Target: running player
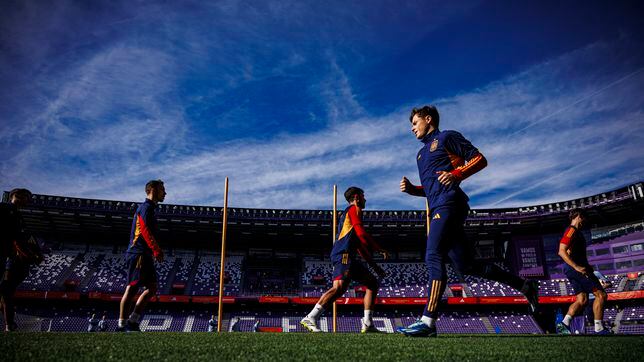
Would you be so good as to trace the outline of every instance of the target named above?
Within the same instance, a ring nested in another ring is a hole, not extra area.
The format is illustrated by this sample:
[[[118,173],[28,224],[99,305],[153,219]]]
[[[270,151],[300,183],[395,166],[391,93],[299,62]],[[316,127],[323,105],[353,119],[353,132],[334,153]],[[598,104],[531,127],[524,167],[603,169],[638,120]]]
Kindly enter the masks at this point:
[[[155,212],[157,204],[163,201],[166,195],[164,184],[161,180],[152,180],[146,184],[145,189],[147,196],[145,201],[138,206],[133,219],[130,240],[126,255],[126,260],[128,271],[128,283],[120,304],[120,313],[117,331],[140,331],[139,326],[141,315],[149,299],[157,293],[157,276],[154,261],[162,262],[165,256],[159,246],[158,239],[159,232]],[[140,296],[132,309],[132,303],[140,287],[146,288]],[[132,310],[127,321],[125,316]]]
[[[586,252],[586,242],[585,238],[580,230],[583,226],[587,218],[586,212],[582,209],[574,209],[569,212],[570,225],[566,230],[559,244],[559,255],[565,263],[564,267],[564,271],[572,286],[576,295],[576,301],[570,305],[567,313],[561,322],[557,324],[556,328],[558,334],[571,334],[570,323],[575,314],[582,311],[588,300],[588,294],[591,293],[595,296],[593,304],[594,324],[595,333],[601,335],[607,335],[612,334],[612,331],[603,327],[603,320],[604,304],[607,299],[607,294],[599,281],[587,259]]]
[[[19,188],[9,191],[9,203],[0,203],[0,221],[2,225],[0,235],[0,303],[4,311],[5,331],[14,331],[18,328],[14,320],[15,314],[14,296],[17,288],[28,275],[30,263],[37,264],[31,250],[22,250],[30,242],[34,241],[26,231],[20,210],[28,205],[32,197],[32,193],[26,189]],[[43,255],[37,255],[40,259]]]
[[[456,131],[439,131],[439,114],[435,106],[425,106],[419,109],[413,108],[409,119],[412,125],[412,133],[424,144],[417,156],[417,164],[422,186],[415,186],[404,176],[401,181],[400,190],[413,196],[426,197],[430,210],[431,219],[426,251],[425,261],[429,271],[429,281],[430,285],[428,299],[422,318],[409,326],[397,328],[399,332],[409,336],[436,336],[436,324],[439,304],[447,283],[446,263],[448,258],[456,269],[462,274],[474,275],[504,283],[520,291],[526,296],[532,313],[536,312],[538,305],[538,282],[525,280],[508,272],[493,264],[484,263],[474,259],[474,245],[467,240],[464,228],[464,223],[469,211],[468,198],[459,186],[460,182],[484,168],[488,164],[483,155],[466,139]]]
[[[361,333],[381,332],[373,325],[372,312],[379,286],[378,281],[361,261],[356,258],[358,253],[380,277],[384,277],[385,271],[373,261],[372,255],[373,251],[382,253],[384,258],[388,258],[388,253],[378,245],[364,229],[362,222],[362,211],[366,203],[363,190],[356,187],[349,187],[344,194],[349,205],[345,210],[338,226],[338,237],[331,251],[331,261],[333,265],[333,286],[325,293],[321,297],[313,309],[300,323],[308,330],[312,332],[321,332],[317,325],[318,319],[325,309],[346,292],[352,280],[362,283],[366,288],[364,299],[364,317],[361,321]]]

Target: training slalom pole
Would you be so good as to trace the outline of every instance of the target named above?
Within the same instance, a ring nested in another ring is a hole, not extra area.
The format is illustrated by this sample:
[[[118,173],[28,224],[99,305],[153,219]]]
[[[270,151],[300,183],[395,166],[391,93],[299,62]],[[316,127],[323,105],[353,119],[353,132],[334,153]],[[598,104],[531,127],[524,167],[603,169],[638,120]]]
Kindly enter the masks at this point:
[[[427,199],[425,199],[426,209],[426,231],[427,235],[429,235],[430,229],[430,218],[429,207]]]
[[[224,279],[225,261],[226,242],[227,230],[227,223],[228,219],[227,215],[228,197],[229,180],[227,176],[225,179],[224,204],[223,209],[222,236],[221,247],[221,252],[219,280],[218,314],[217,332],[220,333],[221,332],[223,312]]]
[[[333,226],[332,235],[333,245],[336,241],[337,219],[337,185],[334,184],[333,189],[333,217],[332,228]],[[334,300],[333,307],[333,333],[337,332],[336,331],[337,325],[337,306]]]

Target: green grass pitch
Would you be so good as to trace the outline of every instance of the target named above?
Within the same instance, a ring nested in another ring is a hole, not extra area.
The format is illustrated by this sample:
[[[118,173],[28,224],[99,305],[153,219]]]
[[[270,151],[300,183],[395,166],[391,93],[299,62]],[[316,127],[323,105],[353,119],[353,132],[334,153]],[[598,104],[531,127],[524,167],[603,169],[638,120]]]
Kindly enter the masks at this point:
[[[618,360],[630,362],[640,360],[644,354],[644,336],[546,336],[444,335],[431,339],[410,338],[399,335],[317,334],[225,333],[221,334],[193,333],[154,333],[121,334],[107,333],[19,333],[3,334],[0,338],[0,354],[5,361],[67,360],[71,361],[122,360],[142,361],[159,360],[206,360],[210,361],[249,360],[277,361],[286,360],[328,361],[345,360],[349,361],[400,360],[404,361],[439,360],[467,361],[472,360],[508,360],[512,361],[577,360],[597,361]]]

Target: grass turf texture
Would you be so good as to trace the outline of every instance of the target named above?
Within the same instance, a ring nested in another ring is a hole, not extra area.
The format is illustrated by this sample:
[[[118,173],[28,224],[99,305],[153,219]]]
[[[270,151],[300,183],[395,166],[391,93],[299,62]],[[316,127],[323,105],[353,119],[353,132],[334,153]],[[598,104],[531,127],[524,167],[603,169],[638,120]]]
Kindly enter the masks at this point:
[[[220,335],[203,333],[155,333],[103,333],[11,333],[0,336],[0,355],[8,361],[61,360],[86,361],[105,360],[132,360],[136,361],[155,360],[266,360],[274,361],[287,360],[316,360],[320,361],[341,360],[511,360],[515,361],[530,360],[613,360],[636,361],[644,355],[644,336],[546,336],[442,335],[434,339],[404,337],[400,335],[319,334],[224,333]]]

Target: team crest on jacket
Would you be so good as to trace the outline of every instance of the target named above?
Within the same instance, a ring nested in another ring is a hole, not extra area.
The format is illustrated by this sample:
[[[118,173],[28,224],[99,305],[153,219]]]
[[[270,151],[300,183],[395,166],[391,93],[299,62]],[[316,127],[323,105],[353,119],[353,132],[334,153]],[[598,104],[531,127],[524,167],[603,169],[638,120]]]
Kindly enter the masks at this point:
[[[434,152],[437,149],[438,145],[438,140],[436,139],[434,139],[431,144],[430,147],[430,152]]]

